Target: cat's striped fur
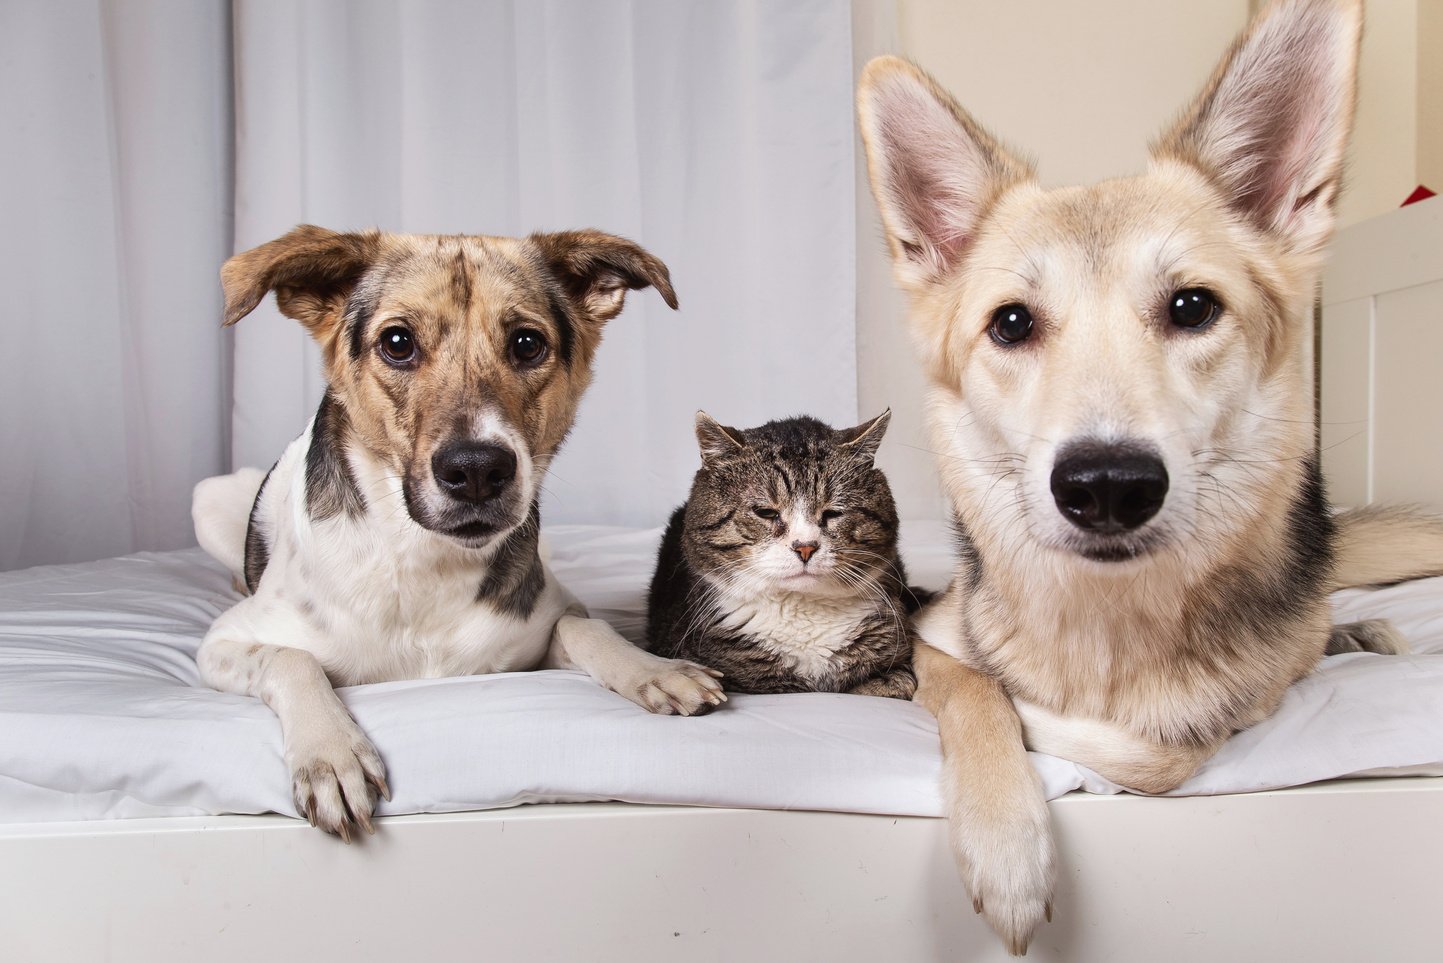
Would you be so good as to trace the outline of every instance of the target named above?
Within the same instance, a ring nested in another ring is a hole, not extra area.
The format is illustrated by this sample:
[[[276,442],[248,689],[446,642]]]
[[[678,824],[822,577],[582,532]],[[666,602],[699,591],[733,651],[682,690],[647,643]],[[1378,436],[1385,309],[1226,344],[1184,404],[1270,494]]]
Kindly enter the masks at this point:
[[[836,431],[812,417],[789,418],[744,431],[722,426],[701,412],[696,426],[704,460],[686,503],[674,512],[663,540],[649,598],[648,644],[653,652],[693,660],[723,672],[728,690],[751,693],[830,691],[910,698],[916,683],[910,668],[911,635],[908,614],[917,607],[897,552],[898,522],[890,488],[872,460],[889,418],[887,413],[854,428]]]

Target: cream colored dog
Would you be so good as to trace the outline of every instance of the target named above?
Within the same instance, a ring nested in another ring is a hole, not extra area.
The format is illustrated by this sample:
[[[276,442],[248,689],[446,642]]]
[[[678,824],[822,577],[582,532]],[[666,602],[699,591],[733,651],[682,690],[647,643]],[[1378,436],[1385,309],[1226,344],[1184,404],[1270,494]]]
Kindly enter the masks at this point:
[[[1075,760],[1128,787],[1158,793],[1180,784],[1233,733],[1273,713],[1288,685],[1313,668],[1327,648],[1394,651],[1400,641],[1385,622],[1331,628],[1327,593],[1338,586],[1391,581],[1443,571],[1443,527],[1401,512],[1330,516],[1318,468],[1306,348],[1317,273],[1330,232],[1353,110],[1361,9],[1353,0],[1290,0],[1267,9],[1230,51],[1199,97],[1154,147],[1147,173],[1091,186],[1048,190],[923,72],[894,57],[871,62],[860,84],[859,111],[873,188],[926,373],[933,444],[957,523],[959,560],[951,587],[919,619],[918,696],[940,719],[954,848],[976,907],[1016,953],[1050,913],[1055,860],[1047,813],[1025,746]]]

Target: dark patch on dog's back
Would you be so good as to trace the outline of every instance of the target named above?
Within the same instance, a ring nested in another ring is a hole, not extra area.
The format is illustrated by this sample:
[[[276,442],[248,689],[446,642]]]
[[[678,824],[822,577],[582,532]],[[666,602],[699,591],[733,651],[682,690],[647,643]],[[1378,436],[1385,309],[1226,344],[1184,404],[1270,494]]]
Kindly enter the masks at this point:
[[[256,592],[269,560],[269,540],[258,524],[258,514],[263,494],[275,467],[274,462],[258,489],[249,514],[245,542],[243,569],[245,583],[252,595]]]
[[[523,620],[529,618],[545,585],[545,574],[539,555],[539,505],[533,502],[527,519],[507,536],[489,561],[486,573],[477,592],[476,601],[486,603],[498,611]]]
[[[342,514],[353,518],[365,513],[365,502],[356,482],[343,448],[350,422],[344,408],[328,390],[316,412],[305,468],[307,514],[314,520],[330,519]]]

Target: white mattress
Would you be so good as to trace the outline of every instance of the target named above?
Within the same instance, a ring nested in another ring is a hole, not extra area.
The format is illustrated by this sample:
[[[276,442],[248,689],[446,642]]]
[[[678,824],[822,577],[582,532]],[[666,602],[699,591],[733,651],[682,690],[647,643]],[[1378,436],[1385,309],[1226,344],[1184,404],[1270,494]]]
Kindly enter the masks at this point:
[[[654,717],[574,672],[549,671],[352,687],[340,694],[386,759],[394,797],[382,813],[450,812],[538,802],[596,800],[939,816],[937,736],[931,717],[917,705],[878,698],[828,694],[736,696],[722,709],[703,718]],[[236,599],[226,575],[197,549],[0,574],[0,821],[16,822],[166,815],[293,812],[277,720],[259,701],[200,688],[192,655],[211,618]],[[1443,578],[1371,592],[1341,592],[1336,604],[1342,618],[1391,616],[1411,639],[1418,653],[1407,657],[1338,655],[1292,689],[1278,715],[1233,740],[1178,793],[1203,794],[1276,788],[1354,774],[1443,774]],[[633,639],[641,634],[644,593],[660,531],[565,525],[547,530],[554,571],[580,598]],[[912,523],[903,534],[907,560],[915,582],[940,587],[949,568],[947,535],[941,524]],[[1114,793],[1118,787],[1071,763],[1033,753],[1050,798],[1075,789]]]

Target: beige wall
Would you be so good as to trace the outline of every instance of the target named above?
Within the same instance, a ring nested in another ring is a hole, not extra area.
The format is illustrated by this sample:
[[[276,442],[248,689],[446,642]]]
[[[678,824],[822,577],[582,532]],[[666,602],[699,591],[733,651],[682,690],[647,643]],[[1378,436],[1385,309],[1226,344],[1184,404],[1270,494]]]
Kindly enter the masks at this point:
[[[1015,148],[1036,158],[1043,182],[1055,185],[1089,181],[1142,169],[1147,144],[1201,86],[1235,34],[1245,26],[1255,0],[899,0],[857,1],[866,11],[867,30],[858,32],[859,55],[900,52],[933,73],[975,116]],[[1360,72],[1360,100],[1348,189],[1339,214],[1344,225],[1394,209],[1419,181],[1443,192],[1443,0],[1370,0]],[[943,512],[920,412],[921,388],[902,320],[903,302],[890,286],[882,241],[870,202],[864,196],[859,231],[859,405],[864,416],[891,405],[895,420],[879,460],[894,485],[903,517],[936,517]],[[895,17],[895,34],[886,28]]]
[[[1346,226],[1398,207],[1420,181],[1418,168],[1419,148],[1419,59],[1418,30],[1420,6],[1438,6],[1438,0],[1372,0],[1367,4],[1363,47],[1360,60],[1358,106],[1350,154],[1347,187],[1339,207],[1339,226]]]
[[[1147,142],[1203,83],[1228,43],[1247,20],[1248,0],[1194,0],[1187,2],[1133,0],[899,0],[899,40],[902,51],[935,75],[975,117],[1015,147],[1037,158],[1042,179],[1050,184],[1082,183],[1142,169]]]
[[[1418,60],[1417,145],[1418,181],[1443,195],[1443,0],[1418,0],[1418,21],[1416,55]]]

